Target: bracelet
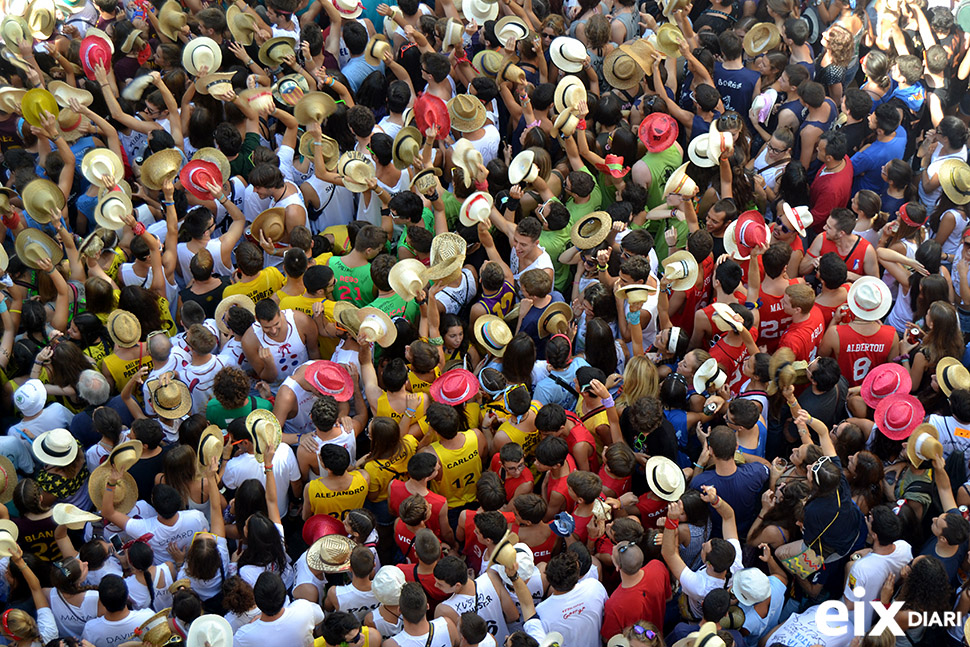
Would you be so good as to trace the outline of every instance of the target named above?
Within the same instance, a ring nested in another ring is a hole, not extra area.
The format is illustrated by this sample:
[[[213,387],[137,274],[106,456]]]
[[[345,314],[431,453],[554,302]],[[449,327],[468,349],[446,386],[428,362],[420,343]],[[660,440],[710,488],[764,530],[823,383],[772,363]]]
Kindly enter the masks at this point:
[[[173,206],[175,205],[174,201],[166,201],[164,200],[160,203],[164,206]]]
[[[600,272],[606,272],[608,269],[608,265],[599,265],[598,263],[597,268]]]
[[[586,120],[584,119],[580,119],[576,127],[577,130],[586,130],[587,128]]]
[[[665,523],[665,529],[675,530],[679,527],[679,523],[680,523],[679,519],[673,519],[667,516]]]
[[[416,410],[408,409],[407,408],[404,415],[408,417],[412,417],[413,418],[416,414]]]
[[[246,64],[247,67],[250,67],[254,65],[254,61],[251,57],[248,62]]]
[[[604,408],[611,408],[615,406],[615,402],[611,395],[610,397],[602,399],[601,403]]]
[[[273,467],[271,466],[264,466],[264,473],[269,473],[273,471]]]
[[[527,130],[534,127],[538,127],[542,124],[540,120],[536,120],[526,125],[525,129]]]
[[[39,361],[38,361],[35,359],[33,363],[36,365],[43,365],[43,362]]]
[[[426,196],[432,202],[439,200],[439,195],[437,191],[436,191]]]
[[[146,228],[144,224],[140,222],[136,222],[132,229],[135,236],[141,236],[146,232]]]
[[[634,313],[626,312],[626,322],[632,325],[636,325],[639,324],[641,319],[641,315],[640,311]]]
[[[55,269],[51,269],[53,270],[46,271],[44,272],[48,275],[54,274],[53,273],[57,270]]]
[[[715,500],[711,505],[716,508],[719,504],[721,500],[721,499],[718,494],[718,496],[715,497]]]

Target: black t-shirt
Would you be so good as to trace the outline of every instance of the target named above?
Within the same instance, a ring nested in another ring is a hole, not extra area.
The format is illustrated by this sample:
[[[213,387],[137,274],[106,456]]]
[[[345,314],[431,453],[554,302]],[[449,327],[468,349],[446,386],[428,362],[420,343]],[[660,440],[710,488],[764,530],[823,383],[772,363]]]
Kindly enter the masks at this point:
[[[229,280],[225,277],[220,277],[221,284],[215,289],[203,294],[198,294],[192,291],[188,288],[182,289],[179,294],[183,302],[193,301],[198,303],[203,308],[206,318],[215,318],[215,311],[222,298],[223,289],[230,284]]]
[[[143,458],[136,463],[129,469],[129,473],[134,479],[138,487],[139,494],[138,499],[150,502],[153,489],[155,485],[155,477],[163,470],[163,464],[165,453],[175,445],[170,445],[165,447],[155,456],[148,458]]]
[[[843,473],[837,491],[812,499],[804,508],[804,541],[818,552],[820,540],[826,554],[833,553],[843,555],[849,552],[858,538],[864,518],[858,507],[853,503],[849,486]],[[830,457],[831,462],[842,472],[841,461],[836,457]]]
[[[846,137],[848,148],[848,155],[852,155],[860,149],[868,137],[870,132],[867,122],[864,120],[859,122],[845,125],[839,129]]]

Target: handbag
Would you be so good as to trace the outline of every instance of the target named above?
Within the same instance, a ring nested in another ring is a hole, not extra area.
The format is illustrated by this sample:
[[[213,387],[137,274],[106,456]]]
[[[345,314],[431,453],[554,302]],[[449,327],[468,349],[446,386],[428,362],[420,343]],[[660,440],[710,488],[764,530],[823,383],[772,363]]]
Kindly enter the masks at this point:
[[[811,544],[806,544],[801,552],[793,556],[780,560],[783,567],[793,574],[801,578],[806,579],[823,567],[825,562],[822,552],[821,539],[824,534],[835,522],[839,517],[841,506],[840,490],[836,489],[838,511],[830,523],[826,526],[813,543],[818,545],[819,551],[815,551]]]

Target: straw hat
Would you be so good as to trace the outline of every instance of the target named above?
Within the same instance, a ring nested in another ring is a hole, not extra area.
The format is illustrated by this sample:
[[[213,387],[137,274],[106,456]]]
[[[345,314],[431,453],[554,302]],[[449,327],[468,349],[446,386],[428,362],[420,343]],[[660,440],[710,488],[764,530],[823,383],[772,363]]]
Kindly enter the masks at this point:
[[[59,218],[61,213],[65,206],[66,202],[63,194],[58,186],[50,180],[40,178],[31,181],[23,188],[22,197],[24,208],[34,221],[42,224],[49,222],[53,219]]]
[[[807,228],[812,224],[814,217],[807,206],[800,206],[793,209],[787,202],[782,202],[782,216],[792,230],[797,232],[802,237],[807,236]]]
[[[124,176],[124,167],[122,161],[113,151],[103,148],[94,148],[87,153],[82,160],[81,167],[82,174],[90,183],[103,188],[109,188],[115,186]],[[109,180],[106,184],[101,178],[108,175]]]
[[[144,446],[141,441],[135,440],[130,440],[119,444],[114,447],[107,458],[106,462],[122,472],[126,472],[141,459]]]
[[[28,5],[25,18],[29,26],[32,37],[38,40],[47,40],[51,38],[55,29],[57,21],[56,10],[53,0],[34,0]]]
[[[122,97],[130,101],[137,101],[141,99],[145,91],[153,85],[153,79],[150,73],[146,73],[135,77],[122,89],[121,93]]]
[[[246,427],[254,441],[254,451],[256,459],[259,463],[263,463],[264,459],[263,452],[270,447],[275,448],[279,446],[282,436],[282,428],[279,421],[271,411],[260,409],[254,409],[246,418]]]
[[[459,94],[446,103],[451,121],[452,129],[462,133],[474,132],[483,126],[486,120],[486,112],[485,107],[477,97],[469,94]]]
[[[663,14],[666,18],[671,19],[674,12],[680,9],[688,9],[690,5],[690,0],[661,0],[663,5]]]
[[[909,371],[897,364],[887,363],[876,366],[866,375],[861,387],[861,395],[864,401],[869,407],[876,408],[881,401],[887,397],[896,393],[909,393],[912,389],[912,383]]]
[[[655,495],[663,500],[671,502],[679,500],[686,488],[685,478],[682,470],[671,459],[661,456],[653,456],[646,462],[645,473],[648,486]]]
[[[884,435],[893,440],[906,440],[925,417],[925,411],[919,400],[908,393],[901,393],[897,392],[887,396],[880,401],[876,407],[874,419],[877,427]],[[915,461],[913,466],[918,466],[919,461]]]
[[[551,133],[553,137],[559,137],[561,133],[565,138],[574,134],[579,123],[579,120],[572,108],[567,108],[556,117]]]
[[[212,147],[204,147],[196,151],[192,157],[192,161],[200,160],[212,163],[219,169],[219,179],[215,180],[215,183],[220,185],[228,181],[231,176],[231,168],[228,160],[224,153],[217,149]]]
[[[358,313],[360,320],[358,335],[362,335],[366,341],[377,344],[385,349],[393,344],[397,335],[397,329],[389,315],[383,311],[372,307],[360,308]]]
[[[0,88],[0,111],[7,113],[12,113],[18,110],[21,104],[23,97],[27,91],[26,89],[8,87]]]
[[[341,155],[337,163],[337,172],[342,176],[345,188],[354,193],[360,193],[369,189],[367,181],[376,177],[376,170],[368,157],[356,151],[350,151]]]
[[[309,83],[302,75],[294,73],[282,76],[271,87],[272,96],[280,104],[286,106],[296,106],[300,100],[309,90]]]
[[[0,519],[0,557],[9,557],[14,554],[17,548],[17,541],[19,537],[19,529],[15,523],[8,519]]]
[[[579,102],[587,100],[587,92],[581,81],[576,76],[566,76],[558,83],[554,93],[554,104],[558,112],[563,112],[567,107],[577,109]]]
[[[213,458],[220,459],[225,447],[223,433],[217,425],[209,425],[202,432],[197,449],[197,455],[203,467],[207,467]]]
[[[748,56],[754,58],[766,53],[777,48],[781,43],[781,35],[780,31],[774,22],[761,22],[752,26],[745,35],[743,41],[743,47]]]
[[[697,193],[697,185],[687,173],[688,162],[679,167],[669,176],[664,188],[663,196],[666,200],[667,196],[673,194],[691,198]]]
[[[592,249],[604,241],[608,236],[612,228],[612,219],[606,211],[596,211],[579,218],[573,226],[570,235],[572,244],[582,250]]]
[[[463,33],[464,29],[461,22],[453,18],[448,18],[444,31],[443,44],[443,48],[445,52],[454,47],[461,47],[463,43]]]
[[[167,608],[157,613],[136,629],[135,633],[140,637],[144,644],[150,647],[161,647],[167,644],[173,634],[168,618],[171,608]]]
[[[93,258],[98,258],[103,250],[104,244],[103,236],[106,230],[100,227],[89,234],[84,239],[78,247],[78,253],[83,256],[87,256]]]
[[[500,68],[496,76],[497,83],[501,83],[508,80],[514,84],[525,84],[527,80],[525,72],[519,66],[515,65],[512,61],[508,61]]]
[[[238,6],[233,4],[227,9],[225,14],[228,28],[234,40],[241,45],[248,46],[252,45],[254,36],[257,30],[255,19],[253,16],[246,12],[241,11]]]
[[[743,213],[725,229],[724,238],[724,244],[725,252],[735,258],[746,260],[750,258],[751,251],[755,248],[768,242],[770,233],[762,214],[755,210],[750,210]]]
[[[322,124],[324,120],[336,111],[336,104],[331,96],[325,93],[317,91],[305,93],[295,105],[294,111],[294,115],[300,125],[305,125],[313,122]]]
[[[233,632],[230,623],[223,616],[214,614],[205,614],[192,621],[185,640],[185,647],[233,647]]]
[[[344,20],[356,19],[363,12],[364,8],[363,4],[357,0],[333,0],[333,4]]]
[[[338,160],[340,155],[338,142],[332,138],[322,134],[320,144],[320,148],[325,168],[329,171],[333,171],[337,166]],[[300,146],[300,153],[306,158],[313,159],[314,140],[311,133],[306,133],[301,137]]]
[[[712,305],[714,311],[712,319],[718,330],[724,332],[731,331],[740,333],[743,328],[743,323],[739,322],[734,318],[738,315],[728,304],[714,302]]]
[[[356,337],[359,331],[360,323],[360,309],[351,303],[344,301],[339,301],[334,304],[333,315],[333,319],[336,324]]]
[[[159,151],[153,154],[144,161],[141,168],[141,183],[147,188],[153,190],[161,190],[165,182],[176,177],[182,165],[182,154],[176,149],[172,148]]]
[[[854,281],[848,292],[847,301],[849,309],[858,320],[865,321],[879,321],[887,314],[892,306],[892,296],[888,287],[881,279],[874,277],[863,277]]]
[[[452,160],[453,164],[461,169],[463,173],[462,181],[466,188],[470,187],[477,178],[479,165],[483,164],[483,158],[481,153],[476,149],[471,141],[461,137],[452,148]]]
[[[176,377],[175,372],[169,372],[170,379],[168,384],[163,384],[161,377],[148,381],[146,385],[152,405],[159,417],[169,420],[178,420],[188,414],[192,406],[191,395],[188,385]]]
[[[725,647],[725,642],[716,634],[719,628],[717,623],[711,622],[706,622],[701,625],[698,631],[689,633],[686,637],[676,642],[672,647]],[[668,0],[668,2],[673,2],[677,0]]]
[[[63,251],[59,244],[46,234],[38,229],[29,228],[21,231],[15,239],[15,248],[18,258],[26,265],[34,269],[38,269],[37,262],[43,259],[50,259],[52,264],[57,265],[64,257]]]
[[[285,207],[274,207],[262,211],[253,221],[250,228],[251,235],[257,240],[259,240],[260,231],[266,239],[272,242],[280,241],[286,233],[285,224]]]
[[[10,459],[3,455],[0,455],[0,504],[5,504],[12,500],[13,491],[18,481],[18,477],[16,469]]]
[[[409,188],[427,196],[436,191],[438,184],[437,178],[441,173],[439,168],[432,167],[419,171],[410,181]]]
[[[467,247],[466,240],[456,233],[445,233],[437,236],[433,239],[429,261],[429,267],[425,270],[424,279],[432,281],[443,281],[460,271],[464,264]]]
[[[657,49],[668,57],[675,58],[680,57],[680,52],[679,43],[686,40],[681,30],[674,23],[665,23],[658,28],[656,33]]]
[[[463,0],[462,5],[462,13],[470,20],[482,25],[489,21],[493,21],[498,17],[499,11],[499,3],[492,0]]]
[[[500,43],[504,45],[509,38],[513,38],[517,41],[528,39],[530,32],[528,25],[521,19],[517,16],[512,15],[503,17],[496,22],[494,28],[495,35]]]
[[[534,164],[535,154],[532,150],[527,149],[522,151],[514,157],[509,165],[508,172],[509,181],[512,185],[521,183],[530,184],[539,176],[539,170],[538,166]]]
[[[547,337],[554,334],[567,333],[574,314],[571,307],[567,304],[563,302],[555,302],[546,307],[540,317],[538,323],[538,331],[540,338]]]
[[[946,196],[957,205],[964,205],[970,202],[970,165],[960,159],[951,158],[943,161],[938,172],[938,176],[942,188]]]
[[[65,503],[57,503],[53,508],[52,518],[56,524],[61,525],[73,530],[82,530],[87,523],[94,523],[101,520],[101,516],[82,510],[73,504]]]
[[[21,16],[7,14],[0,23],[0,35],[7,47],[15,51],[19,48],[19,44],[25,40],[31,41],[33,40],[29,25]]]
[[[675,291],[685,291],[693,288],[697,280],[699,270],[697,262],[691,254],[684,249],[668,256],[663,262],[664,276],[671,281],[671,288]]]
[[[437,125],[440,131],[439,138],[447,137],[451,128],[449,108],[442,99],[425,91],[414,100],[413,113],[416,124],[421,133],[425,134],[431,125]]]
[[[24,58],[14,51],[5,47],[0,49],[0,57],[1,57],[10,64],[22,70],[26,71],[30,69],[30,67]]]
[[[726,381],[727,376],[717,363],[716,359],[710,358],[701,365],[694,374],[693,381],[694,390],[698,393],[714,393],[723,386]]]
[[[426,266],[419,260],[411,258],[397,261],[390,271],[388,277],[388,282],[395,293],[406,301],[413,301],[425,286],[427,281],[422,277]]]
[[[386,36],[378,34],[370,38],[364,50],[364,58],[367,63],[372,66],[377,67],[383,63],[385,54],[391,51],[391,46]]]
[[[501,539],[496,543],[491,552],[487,565],[489,567],[496,563],[504,567],[516,564],[515,544],[519,542],[519,538],[517,534],[507,529]]]
[[[631,42],[622,44],[619,48],[635,60],[647,76],[652,75],[655,63],[654,54],[658,51],[654,43],[647,39],[640,39]]]
[[[279,66],[287,56],[295,55],[295,49],[296,40],[290,37],[276,37],[268,40],[260,47],[258,54],[259,61],[264,65],[271,68],[275,68]]]
[[[177,42],[177,33],[186,25],[187,21],[186,14],[182,12],[179,3],[174,0],[168,0],[162,7],[158,14],[159,31],[171,40]]]
[[[32,448],[34,455],[42,464],[63,467],[73,463],[79,450],[78,442],[68,430],[62,428],[58,428],[41,433],[32,442]]]
[[[48,113],[52,115],[56,118],[59,112],[59,107],[53,95],[45,89],[36,88],[27,91],[21,102],[21,111],[24,119],[30,124],[36,127],[42,127],[41,117],[44,112]]]
[[[651,296],[659,292],[659,288],[648,284],[629,284],[614,289],[614,294],[627,300],[628,304],[636,306],[641,305],[647,302]]]
[[[688,156],[693,163],[700,167],[713,167],[719,165],[721,154],[733,146],[733,135],[729,132],[717,131],[716,120],[712,122],[710,132],[702,134],[692,139],[688,147]]]
[[[612,87],[622,90],[628,90],[638,87],[645,73],[635,59],[621,49],[617,48],[606,56],[603,62],[603,72],[607,81]]]
[[[131,348],[138,344],[141,337],[141,327],[140,322],[135,315],[125,310],[120,309],[116,309],[109,314],[106,323],[106,327],[115,345],[125,348]]]
[[[474,323],[474,335],[480,346],[492,355],[501,358],[512,338],[512,332],[504,319],[494,315],[481,315]]]
[[[494,203],[493,197],[487,192],[483,192],[479,191],[469,195],[461,205],[459,213],[459,220],[463,226],[473,227],[480,223],[488,223]]]
[[[317,360],[308,364],[304,370],[304,377],[319,394],[332,397],[338,402],[346,402],[353,398],[355,385],[354,380],[344,366],[335,362],[327,360]]]
[[[549,48],[550,57],[554,65],[561,70],[567,73],[577,73],[582,71],[586,59],[588,55],[585,45],[577,39],[567,36],[559,36],[552,41]]]
[[[232,295],[224,297],[216,307],[214,319],[219,330],[226,335],[232,336],[233,334],[224,321],[226,315],[231,307],[236,306],[243,307],[251,313],[255,315],[255,304],[251,298],[246,295]]]
[[[199,77],[200,68],[206,68],[209,73],[215,73],[222,65],[222,52],[220,47],[213,39],[206,37],[195,37],[184,46],[182,57],[183,67],[193,76]]]
[[[941,391],[946,397],[950,397],[953,390],[960,389],[970,390],[970,372],[964,367],[960,361],[952,357],[945,357],[939,360],[936,370],[936,379]]]
[[[395,137],[392,147],[392,154],[394,166],[399,169],[402,170],[413,164],[415,159],[419,156],[424,139],[418,129],[411,126],[406,126],[401,128]]]
[[[230,72],[208,74],[195,80],[195,86],[197,93],[209,95],[220,100],[226,100],[231,92],[233,91],[232,80],[235,74]]]
[[[494,78],[497,77],[499,71],[502,65],[504,58],[499,52],[493,50],[485,49],[476,54],[472,60],[473,67],[483,74]]]
[[[939,440],[939,432],[932,424],[917,424],[908,438],[906,450],[908,460],[914,467],[919,468],[924,462],[930,462],[935,458],[943,456],[943,447]]]
[[[306,554],[307,565],[312,569],[326,573],[336,573],[347,572],[350,568],[350,560],[352,552],[357,545],[351,538],[338,534],[332,534],[320,538],[311,545]]]
[[[123,190],[104,192],[100,197],[95,209],[95,221],[99,226],[112,231],[118,231],[125,226],[124,217],[132,213],[133,207],[131,199]]]

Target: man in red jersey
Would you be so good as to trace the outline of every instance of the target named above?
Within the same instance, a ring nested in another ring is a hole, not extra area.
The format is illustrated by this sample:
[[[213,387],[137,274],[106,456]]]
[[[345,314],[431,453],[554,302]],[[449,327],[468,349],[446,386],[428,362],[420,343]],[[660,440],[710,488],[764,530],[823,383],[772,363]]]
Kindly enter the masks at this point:
[[[759,352],[754,336],[758,332],[754,327],[754,316],[744,305],[734,304],[727,306],[720,304],[712,304],[715,309],[714,322],[720,332],[710,350],[710,354],[728,377],[728,384],[733,394],[738,395],[743,381],[742,366],[747,357],[755,355]]]
[[[664,611],[667,599],[671,597],[670,578],[664,562],[660,560],[653,560],[644,566],[644,556],[642,550],[633,542],[623,542],[613,547],[612,559],[620,575],[621,582],[604,605],[604,618],[601,633],[605,641],[640,620],[645,620],[657,627],[663,627]]]
[[[780,339],[779,347],[788,347],[794,352],[796,360],[810,361],[815,358],[824,330],[824,321],[820,310],[814,306],[815,294],[811,287],[806,284],[796,284],[788,287],[781,302],[785,313],[792,317],[792,322]]]
[[[687,241],[687,250],[697,261],[699,269],[697,280],[690,290],[673,292],[669,297],[668,310],[672,324],[685,330],[688,337],[692,334],[694,326],[694,319],[696,312],[709,304],[714,273],[714,258],[711,252],[713,240],[709,233],[703,230],[697,230],[691,233]]]
[[[713,315],[714,315],[713,303],[720,303],[727,305],[734,303],[744,304],[746,298],[742,281],[743,273],[740,266],[733,260],[727,259],[716,265],[713,278],[714,296],[712,304],[696,312],[694,316],[694,327],[689,346],[691,348],[707,348],[714,333]]]
[[[842,374],[847,380],[850,387],[861,385],[866,375],[873,369],[899,354],[899,336],[892,326],[882,324],[881,319],[891,308],[892,298],[889,289],[882,280],[872,277],[864,277],[854,282],[848,294],[848,307],[855,317],[852,322],[829,327],[824,337],[820,349],[820,356],[831,356],[837,359]]]
[[[834,252],[846,262],[848,280],[853,281],[865,275],[879,277],[878,261],[875,250],[868,241],[853,233],[858,218],[852,210],[845,208],[835,208],[825,221],[823,234],[816,237],[799,267],[799,274],[805,275],[817,269],[819,258],[826,253]]]
[[[802,281],[798,279],[789,279],[787,268],[793,250],[788,244],[772,244],[762,256],[765,275],[760,291],[760,305],[759,309],[760,319],[758,330],[758,343],[765,346],[768,353],[773,353],[777,350],[779,341],[791,320],[791,316],[784,311],[781,304],[786,288]]]

